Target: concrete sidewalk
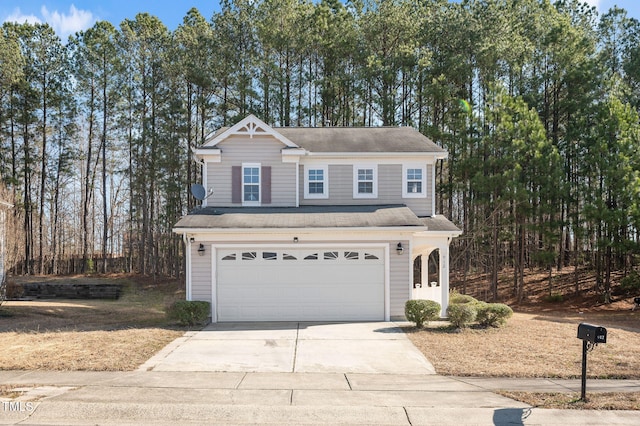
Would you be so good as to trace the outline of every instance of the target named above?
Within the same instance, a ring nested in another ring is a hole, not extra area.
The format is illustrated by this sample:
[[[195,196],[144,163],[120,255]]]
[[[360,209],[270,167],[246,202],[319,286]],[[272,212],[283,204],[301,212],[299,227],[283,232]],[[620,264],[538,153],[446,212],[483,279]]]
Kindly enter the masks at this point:
[[[484,425],[505,424],[528,425],[538,424],[587,425],[636,425],[640,414],[636,411],[547,410],[532,408],[527,405],[495,394],[493,390],[521,390],[547,392],[567,392],[580,390],[579,380],[478,378],[445,377],[431,374],[296,373],[194,372],[137,371],[133,372],[26,372],[0,371],[0,383],[28,391],[11,403],[0,402],[0,424],[205,424],[435,424],[452,425],[469,424]],[[591,380],[587,382],[588,392],[640,392],[640,380]]]

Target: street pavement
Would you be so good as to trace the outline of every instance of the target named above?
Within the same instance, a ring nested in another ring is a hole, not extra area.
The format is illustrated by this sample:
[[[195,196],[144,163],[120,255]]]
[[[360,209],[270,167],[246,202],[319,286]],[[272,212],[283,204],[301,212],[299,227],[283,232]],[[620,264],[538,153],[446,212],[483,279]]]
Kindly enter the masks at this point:
[[[640,416],[637,411],[554,410],[536,408],[498,395],[494,390],[520,390],[546,392],[576,392],[580,390],[580,380],[445,377],[435,374],[430,364],[411,344],[393,323],[299,324],[247,325],[213,325],[200,332],[189,333],[168,346],[136,371],[110,372],[0,371],[0,385],[25,392],[15,399],[0,399],[0,424],[40,425],[135,424],[296,424],[477,425],[638,425]],[[586,392],[640,392],[640,380],[588,380]],[[382,349],[376,351],[376,342]]]

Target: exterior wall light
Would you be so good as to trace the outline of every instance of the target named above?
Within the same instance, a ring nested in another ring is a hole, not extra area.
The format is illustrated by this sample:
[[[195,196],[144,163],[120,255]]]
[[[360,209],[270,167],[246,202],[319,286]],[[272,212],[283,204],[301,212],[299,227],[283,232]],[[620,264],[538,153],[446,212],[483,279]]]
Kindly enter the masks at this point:
[[[403,246],[401,242],[399,242],[396,247],[396,250],[398,255],[402,255],[404,251],[404,250]]]
[[[294,237],[293,240],[294,243],[298,243],[299,240],[298,237]]]
[[[199,256],[204,256],[205,252],[205,248],[203,244],[201,243],[200,243],[197,251]]]

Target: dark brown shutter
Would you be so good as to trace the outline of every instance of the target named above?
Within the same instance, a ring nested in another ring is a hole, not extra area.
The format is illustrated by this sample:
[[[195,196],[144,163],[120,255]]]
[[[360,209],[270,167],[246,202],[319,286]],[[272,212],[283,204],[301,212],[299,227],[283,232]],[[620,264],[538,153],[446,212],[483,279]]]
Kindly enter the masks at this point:
[[[263,166],[261,169],[261,184],[262,200],[262,204],[271,204],[271,166]]]
[[[232,203],[242,203],[242,173],[241,166],[232,166]]]

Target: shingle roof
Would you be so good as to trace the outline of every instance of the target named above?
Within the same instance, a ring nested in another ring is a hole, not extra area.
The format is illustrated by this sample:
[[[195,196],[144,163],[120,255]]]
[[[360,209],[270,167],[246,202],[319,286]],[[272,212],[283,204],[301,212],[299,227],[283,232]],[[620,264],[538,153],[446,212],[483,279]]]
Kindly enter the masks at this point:
[[[330,152],[385,152],[416,153],[420,152],[431,153],[445,153],[446,151],[418,131],[410,127],[277,127],[273,129],[299,146],[311,152],[325,153]],[[211,137],[214,138],[229,128],[221,128]]]
[[[418,131],[409,127],[330,127],[308,128],[284,127],[273,129],[295,143],[311,152],[425,152],[444,153],[444,150]]]
[[[232,228],[236,229],[251,228],[310,228],[391,227],[424,227],[424,221],[419,218],[407,207],[403,205],[374,205],[372,206],[310,206],[273,208],[267,207],[259,207],[251,208],[244,207],[232,208],[210,207],[199,209],[180,219],[174,228],[191,228],[195,229],[214,228]]]
[[[448,220],[445,216],[440,215],[436,215],[431,217],[424,217],[419,219],[426,225],[429,231],[435,231],[458,232],[462,231],[455,224]]]

